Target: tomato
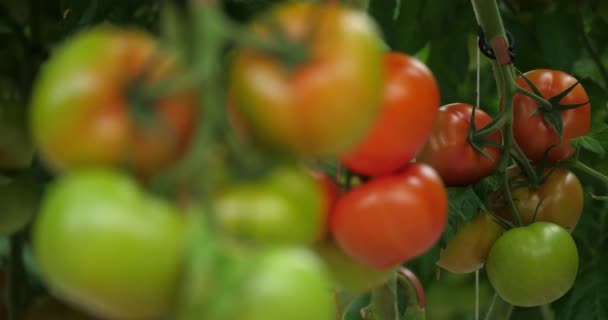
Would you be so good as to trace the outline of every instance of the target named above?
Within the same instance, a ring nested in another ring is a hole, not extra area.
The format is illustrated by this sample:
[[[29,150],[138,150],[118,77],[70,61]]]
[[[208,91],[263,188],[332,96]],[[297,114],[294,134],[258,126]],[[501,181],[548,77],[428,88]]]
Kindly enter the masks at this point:
[[[341,194],[341,190],[333,179],[326,174],[320,171],[310,171],[312,176],[323,191],[323,199],[324,207],[323,211],[325,220],[324,224],[320,229],[320,233],[317,239],[322,239],[326,236],[329,231],[330,219],[332,213],[339,198]]]
[[[329,239],[318,243],[314,246],[315,250],[323,260],[327,266],[337,288],[352,291],[360,291],[358,292],[368,291],[380,285],[386,281],[394,270],[394,268],[390,268],[379,270],[363,265],[356,261],[340,249],[333,240]]]
[[[172,206],[160,199],[144,194],[130,178],[108,169],[88,169],[75,171],[50,185],[43,199],[39,215],[35,222],[33,232],[33,253],[42,277],[54,295],[95,315],[107,318],[154,318],[166,312],[173,305],[185,251],[185,225],[182,215]]]
[[[564,160],[573,154],[575,150],[569,142],[573,139],[585,135],[589,132],[591,117],[590,104],[588,103],[581,107],[559,112],[563,129],[562,142],[559,144],[559,137],[552,127],[543,118],[544,113],[537,102],[521,94],[517,94],[514,98],[513,107],[513,133],[516,141],[528,158],[533,161],[541,161],[546,150],[555,145],[548,155],[548,160],[553,161]],[[544,98],[549,99],[559,94],[577,82],[575,78],[567,73],[555,70],[539,69],[525,73],[526,77],[536,86]],[[563,105],[581,104],[590,101],[582,85],[577,84],[571,92],[559,101]],[[519,86],[529,91],[532,89],[520,75],[516,81]]]
[[[25,103],[21,102],[15,97],[6,97],[0,96],[0,170],[20,170],[29,167],[33,159],[34,153],[34,147],[31,141],[27,123],[27,110]]]
[[[471,117],[473,106],[462,103],[454,103],[441,107],[434,126],[433,132],[428,142],[416,158],[418,162],[429,164],[438,172],[447,186],[455,187],[473,184],[492,174],[495,170],[500,158],[500,148],[486,146],[482,149],[492,158],[487,158],[470,144],[468,137]],[[475,128],[480,129],[492,121],[491,117],[481,109],[475,109]],[[497,131],[488,136],[488,140],[498,143],[502,142],[501,133]]]
[[[305,56],[299,63],[291,65],[276,55],[248,47],[241,48],[237,51],[231,68],[230,93],[235,109],[241,116],[255,140],[268,147],[291,151],[302,155],[333,156],[352,148],[371,126],[379,111],[384,75],[379,31],[372,20],[363,12],[336,4],[331,5],[298,2],[279,5],[269,12],[267,17],[257,20],[251,28],[260,36],[268,38],[274,30],[281,33],[292,43],[301,45]]]
[[[80,311],[74,309],[49,296],[44,296],[36,299],[28,308],[25,316],[25,320],[94,320],[95,318]]]
[[[320,259],[307,249],[291,248],[293,249],[275,249],[265,253],[253,263],[252,271],[242,290],[239,302],[235,307],[239,315],[233,319],[246,320],[282,320],[286,319],[295,320],[335,320],[335,313],[330,279]]]
[[[384,93],[380,115],[376,120],[372,129],[356,148],[341,158],[345,166],[358,173],[371,176],[390,173],[408,164],[422,148],[430,136],[440,103],[438,86],[431,71],[422,63],[415,58],[401,53],[393,52],[384,55],[384,62],[387,74],[387,82],[384,88]]]
[[[391,267],[417,256],[429,249],[439,238],[445,225],[447,216],[447,194],[439,175],[429,166],[422,164],[413,164],[398,174],[380,177],[351,190],[338,201],[331,222],[332,232],[338,245],[348,254],[364,265],[380,269]]]
[[[88,166],[129,166],[142,177],[148,177],[159,170],[166,168],[180,157],[186,149],[192,134],[195,116],[195,94],[182,92],[148,101],[136,96],[133,89],[137,78],[146,72],[145,85],[152,85],[168,78],[176,73],[175,59],[161,51],[153,38],[141,32],[116,29],[109,27],[98,27],[78,34],[59,48],[47,63],[42,68],[34,88],[31,115],[31,125],[34,139],[40,148],[42,156],[51,167],[59,171]]]
[[[512,189],[512,196],[516,207],[525,225],[531,224],[536,212],[536,221],[545,221],[557,224],[572,232],[576,226],[583,211],[584,201],[584,196],[582,186],[579,180],[575,174],[563,168],[556,168],[546,180],[543,184],[535,188],[527,187],[520,187]],[[512,214],[509,206],[503,202],[503,207],[495,210],[500,216],[515,223],[516,221]]]
[[[476,215],[472,220],[460,223],[455,235],[449,240],[445,248],[441,250],[439,259],[436,265],[454,273],[469,273],[481,269],[486,261],[487,257],[492,246],[502,233],[503,231],[502,227],[495,222],[490,214],[485,211]]]
[[[317,238],[324,221],[322,192],[312,177],[303,168],[286,166],[276,168],[266,176],[257,180],[241,182],[229,187],[217,195],[214,204],[217,220],[222,227],[232,235],[262,242],[277,242],[295,244],[310,244]]]
[[[490,252],[486,266],[488,279],[498,294],[506,301],[516,306],[525,307],[537,306],[553,302],[565,294],[572,286],[576,278],[578,267],[578,254],[576,244],[567,230],[555,224],[547,222],[537,222],[528,226],[512,229],[504,233],[496,242]]]
[[[0,180],[0,202],[2,205],[2,212],[0,215],[0,234],[5,235],[10,235],[24,228],[31,219],[37,209],[37,199],[38,201],[36,186],[32,177],[27,174],[11,178],[3,176]]]

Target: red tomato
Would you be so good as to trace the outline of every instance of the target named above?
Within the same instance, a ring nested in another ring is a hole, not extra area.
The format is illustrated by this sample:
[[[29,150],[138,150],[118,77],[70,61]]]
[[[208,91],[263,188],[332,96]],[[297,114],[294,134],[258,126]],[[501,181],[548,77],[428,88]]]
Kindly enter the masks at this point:
[[[278,56],[269,52],[248,47],[239,48],[231,68],[230,91],[234,109],[240,113],[251,136],[264,146],[306,155],[334,156],[353,147],[371,125],[378,113],[384,80],[384,72],[379,34],[376,26],[366,13],[344,6],[297,2],[290,2],[280,5],[269,12],[267,18],[257,20],[252,29],[259,36],[268,37],[273,29],[280,32],[294,44],[301,44],[306,56],[297,63],[289,64]]]
[[[376,120],[373,128],[363,140],[356,149],[342,157],[343,163],[350,169],[364,175],[377,175],[390,173],[401,168],[411,161],[429,139],[440,104],[439,91],[433,75],[427,67],[415,58],[401,53],[394,52],[384,55],[384,62],[388,78],[384,89],[384,93],[380,116]]]
[[[339,200],[332,218],[332,232],[337,243],[346,253],[365,265],[379,269],[391,267],[417,256],[429,249],[438,239],[442,232],[446,222],[447,210],[447,194],[439,175],[429,166],[422,164],[413,164],[400,173],[390,176],[380,177],[350,191]]]
[[[418,162],[429,164],[438,172],[447,186],[464,186],[476,183],[481,179],[492,174],[496,168],[500,155],[500,149],[495,147],[484,147],[485,151],[491,156],[492,161],[478,151],[469,143],[468,137],[472,108],[471,104],[455,103],[441,107],[431,137],[426,145],[417,157]],[[491,122],[492,118],[482,110],[477,109],[475,113],[475,126],[478,130]],[[501,134],[497,131],[488,136],[489,140],[499,143],[502,141]]]
[[[34,89],[31,113],[31,125],[35,142],[39,145],[44,158],[51,167],[60,171],[86,166],[127,166],[133,169],[142,177],[146,177],[168,166],[178,158],[188,147],[194,124],[196,103],[195,95],[191,92],[181,92],[151,101],[143,101],[134,97],[130,89],[136,78],[145,74],[145,84],[150,85],[169,78],[176,73],[175,59],[159,49],[155,40],[149,35],[135,31],[129,31],[105,26],[85,31],[75,36],[58,49],[41,70]]]
[[[318,184],[323,192],[324,213],[325,219],[324,223],[320,229],[319,239],[324,238],[327,234],[329,230],[330,218],[332,212],[340,196],[341,191],[337,184],[326,174],[320,171],[310,170],[311,174]]]
[[[571,146],[570,141],[575,138],[586,135],[590,128],[591,111],[589,103],[577,108],[559,112],[563,125],[562,143],[558,145],[559,137],[552,127],[542,118],[545,112],[541,107],[539,111],[539,104],[532,99],[521,94],[517,94],[514,99],[513,110],[513,132],[516,141],[528,158],[533,161],[541,161],[546,150],[551,146],[559,145],[549,151],[548,161],[557,161],[566,159],[574,153],[575,149]],[[555,70],[540,69],[527,72],[525,76],[536,86],[544,98],[549,99],[559,94],[577,82],[575,78],[567,73]],[[580,104],[590,101],[582,85],[577,84],[571,92],[560,100],[560,104],[565,105]],[[533,91],[521,76],[516,79],[518,85],[529,91]]]

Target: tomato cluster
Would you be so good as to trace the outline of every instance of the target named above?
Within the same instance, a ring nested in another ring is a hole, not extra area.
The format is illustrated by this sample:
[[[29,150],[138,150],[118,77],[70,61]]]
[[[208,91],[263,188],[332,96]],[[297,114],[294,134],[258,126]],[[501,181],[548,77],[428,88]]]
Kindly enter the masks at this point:
[[[520,307],[550,303],[567,293],[578,271],[578,251],[571,234],[581,217],[584,197],[579,179],[559,164],[575,155],[571,140],[589,133],[591,108],[583,87],[572,76],[556,70],[534,70],[517,78],[512,115],[492,115],[468,103],[441,104],[439,87],[430,68],[409,54],[384,51],[379,30],[367,13],[339,4],[292,2],[277,5],[243,29],[225,23],[228,31],[215,30],[235,43],[227,57],[226,78],[216,75],[220,90],[205,91],[211,62],[175,44],[166,46],[147,32],[104,25],[81,31],[59,45],[37,75],[33,86],[29,114],[4,92],[0,92],[0,129],[11,123],[0,136],[0,201],[3,206],[0,234],[9,235],[21,230],[30,231],[35,270],[50,294],[33,303],[25,319],[38,319],[46,312],[65,318],[144,319],[169,318],[181,314],[215,320],[334,320],[332,289],[367,291],[383,284],[402,265],[436,246],[448,223],[448,187],[470,187],[495,174],[505,179],[470,221],[460,219],[454,234],[441,251],[437,265],[453,273],[470,273],[486,267],[490,282],[504,300]],[[35,147],[51,181],[41,189],[30,172]],[[330,158],[338,163],[336,170],[323,171],[316,164]],[[519,152],[513,163],[504,142],[511,138]],[[14,144],[14,136],[21,136],[24,143]]]

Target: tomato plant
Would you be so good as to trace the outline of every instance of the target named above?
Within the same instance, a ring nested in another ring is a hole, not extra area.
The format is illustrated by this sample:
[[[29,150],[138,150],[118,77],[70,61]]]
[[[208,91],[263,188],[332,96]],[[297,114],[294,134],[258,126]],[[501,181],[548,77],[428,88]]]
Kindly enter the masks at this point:
[[[350,291],[368,291],[380,285],[387,280],[391,273],[395,272],[394,268],[389,268],[380,270],[363,265],[345,253],[336,245],[334,241],[329,239],[315,244],[315,250],[325,263],[334,281],[336,287],[342,289]]]
[[[489,146],[482,147],[489,157],[476,150],[469,140],[469,130],[473,106],[462,103],[454,103],[441,107],[429,141],[416,158],[418,162],[425,163],[433,167],[440,175],[447,186],[464,186],[476,183],[481,179],[492,174],[496,168],[500,154],[500,148]],[[478,109],[475,112],[474,123],[475,129],[480,129],[491,122],[492,118],[482,110]],[[501,142],[501,132],[495,132],[488,136],[488,140],[497,143]]]
[[[244,285],[239,302],[236,308],[238,315],[235,319],[248,320],[281,320],[285,319],[302,320],[318,319],[323,320],[335,320],[332,292],[330,288],[330,278],[320,259],[310,251],[298,248],[293,249],[274,249],[264,254],[254,262],[250,277]]]
[[[573,154],[575,150],[570,141],[575,138],[586,135],[590,131],[591,117],[591,109],[588,96],[583,87],[572,75],[556,70],[539,69],[527,72],[523,75],[533,84],[544,98],[549,99],[556,97],[569,88],[576,84],[570,92],[557,101],[550,101],[553,107],[549,110],[545,107],[540,107],[538,102],[522,94],[515,95],[513,113],[513,131],[515,139],[527,157],[534,161],[541,161],[546,151],[550,148],[547,159],[551,161],[564,160]],[[521,75],[516,81],[518,85],[529,91],[533,91],[531,87]],[[582,106],[572,109],[559,109],[565,106],[580,105]]]
[[[514,204],[518,211],[524,224],[529,224],[535,221],[545,221],[557,224],[572,232],[576,226],[583,211],[584,197],[582,186],[577,176],[568,170],[563,168],[555,168],[539,187],[519,187],[512,189],[512,196],[514,200]],[[500,216],[513,222],[515,221],[510,209],[503,202],[504,207],[495,210]]]
[[[177,209],[160,199],[145,195],[132,180],[116,172],[106,169],[89,169],[82,171],[78,170],[54,182],[45,194],[39,216],[35,223],[33,233],[33,247],[35,259],[43,278],[52,291],[64,300],[102,317],[117,318],[147,318],[163,315],[173,304],[183,259],[186,235],[184,222]],[[150,263],[150,257],[154,257],[154,263]]]
[[[171,164],[180,156],[188,145],[195,119],[194,93],[182,92],[152,99],[141,92],[143,87],[155,85],[175,74],[175,59],[169,55],[161,52],[155,40],[145,33],[105,27],[98,27],[80,33],[64,43],[42,69],[34,88],[31,116],[31,125],[34,139],[48,164],[59,172],[79,167],[107,165],[112,166],[127,165],[143,177],[147,177]]]
[[[332,218],[332,232],[338,245],[348,254],[365,265],[380,269],[394,266],[419,255],[431,247],[438,239],[446,223],[447,205],[447,195],[440,177],[431,167],[423,164],[413,164],[398,174],[378,178],[348,192],[339,200]]]
[[[36,186],[32,177],[28,175],[13,177],[3,177],[0,180],[0,202],[2,205],[2,214],[0,214],[0,234],[6,235],[10,235],[22,229],[31,219],[36,211],[38,198]]]
[[[353,147],[369,128],[378,113],[384,79],[379,35],[373,21],[362,12],[344,6],[303,3],[292,3],[278,6],[269,12],[267,20],[257,20],[253,27],[258,34],[266,37],[278,32],[292,43],[301,44],[304,57],[291,66],[276,55],[246,47],[239,49],[232,65],[231,78],[231,92],[235,108],[242,116],[254,138],[261,143],[303,154],[331,156]],[[274,21],[275,25],[269,24],[268,19]]]
[[[486,268],[490,282],[498,294],[506,301],[516,306],[528,307],[551,303],[565,294],[572,286],[576,277],[578,268],[578,253],[576,245],[567,230],[555,224],[547,222],[537,222],[528,226],[513,229],[506,232],[496,241],[489,254]]]
[[[325,223],[323,196],[321,188],[316,182],[304,169],[296,167],[284,167],[275,169],[266,176],[254,181],[239,183],[218,194],[214,207],[216,216],[219,223],[224,229],[233,235],[263,242],[276,242],[296,244],[308,244],[313,242],[318,236]]]
[[[486,212],[481,212],[475,216],[472,220],[460,223],[455,235],[449,240],[445,248],[441,250],[439,259],[436,265],[454,273],[468,273],[476,271],[482,268],[493,245],[503,232],[502,227],[495,222],[490,214]]]
[[[358,173],[371,176],[390,173],[408,164],[426,143],[432,129],[439,107],[439,90],[432,73],[424,64],[415,58],[402,53],[392,52],[384,55],[384,60],[387,76],[380,114],[376,120],[371,130],[354,150],[341,157],[345,166]]]

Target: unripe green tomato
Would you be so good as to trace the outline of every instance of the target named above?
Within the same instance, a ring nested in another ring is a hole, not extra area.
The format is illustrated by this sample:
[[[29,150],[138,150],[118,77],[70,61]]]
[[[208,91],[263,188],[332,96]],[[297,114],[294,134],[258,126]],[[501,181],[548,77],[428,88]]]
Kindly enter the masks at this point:
[[[3,177],[0,181],[0,234],[5,235],[10,235],[24,227],[30,221],[36,210],[38,197],[37,198],[36,186],[33,178],[28,175],[23,175],[15,178]]]
[[[497,293],[506,301],[516,306],[525,307],[532,307],[550,303],[558,299],[571,289],[576,277],[578,268],[578,254],[576,244],[568,231],[559,225],[547,222],[537,222],[528,226],[512,229],[506,232],[496,241],[489,254],[486,267],[489,280]]]
[[[41,276],[55,296],[100,317],[115,319],[149,319],[161,316],[173,306],[184,256],[185,228],[183,217],[174,207],[160,199],[144,194],[129,177],[108,169],[89,169],[75,171],[61,178],[49,186],[43,199],[41,209],[33,230],[33,253]]]
[[[229,187],[218,195],[215,202],[215,214],[220,225],[231,235],[265,243],[311,244],[317,237],[324,225],[324,204],[322,190],[312,177],[304,169],[297,167],[285,166],[274,169],[266,176],[258,180],[242,182]]]
[[[252,269],[241,293],[240,302],[235,307],[238,311],[238,316],[234,319],[245,320],[334,320],[336,317],[330,278],[321,260],[311,251],[301,248],[284,248],[280,249],[273,249],[264,253],[252,263]]]

